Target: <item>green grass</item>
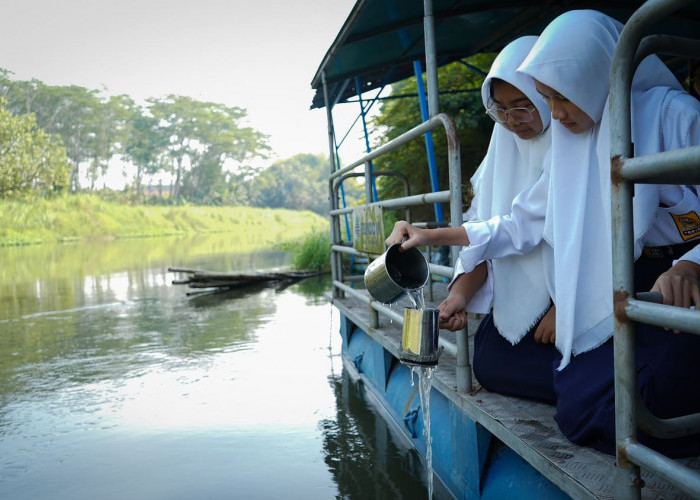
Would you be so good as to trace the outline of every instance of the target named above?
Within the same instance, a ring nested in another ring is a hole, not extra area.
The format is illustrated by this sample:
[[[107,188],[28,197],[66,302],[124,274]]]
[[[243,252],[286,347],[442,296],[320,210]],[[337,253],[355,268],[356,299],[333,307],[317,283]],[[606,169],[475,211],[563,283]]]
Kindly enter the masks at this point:
[[[328,220],[312,212],[281,209],[267,209],[247,207],[220,207],[186,206],[169,207],[137,205],[133,206],[108,202],[91,195],[67,195],[62,197],[46,199],[0,200],[0,246],[23,245],[29,244],[164,236],[209,233],[237,233],[255,236],[265,243],[278,244],[282,241],[298,240],[309,233],[320,232],[328,229]]]
[[[292,264],[295,269],[322,271],[326,272],[330,270],[330,237],[328,231],[323,232],[315,232],[304,237],[299,243],[295,244],[285,245],[286,249],[290,251],[292,255]]]

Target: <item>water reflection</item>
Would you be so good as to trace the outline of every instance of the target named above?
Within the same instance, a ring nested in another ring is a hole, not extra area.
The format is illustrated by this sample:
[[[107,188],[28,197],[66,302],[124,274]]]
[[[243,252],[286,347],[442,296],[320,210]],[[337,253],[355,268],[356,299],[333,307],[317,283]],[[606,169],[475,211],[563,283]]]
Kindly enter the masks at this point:
[[[223,271],[273,269],[287,265],[287,254],[274,250],[238,251],[223,234],[224,242],[174,239],[142,240],[45,247],[0,248],[3,265],[0,283],[0,482],[0,497],[17,499],[136,498],[288,498],[293,491],[297,498],[395,498],[397,490],[402,498],[426,498],[418,459],[411,451],[395,446],[384,421],[373,413],[342,373],[335,313],[321,296],[329,287],[329,277],[312,278],[284,288],[265,288],[188,296],[185,286],[173,286],[169,265]]]
[[[342,498],[355,499],[377,498],[424,499],[428,498],[426,473],[424,463],[416,452],[408,446],[405,438],[383,418],[374,404],[369,402],[363,384],[352,380],[344,367],[341,374],[328,378],[335,394],[336,412],[333,418],[322,421],[320,425],[324,436],[325,459],[339,487]],[[441,483],[434,486],[433,499],[453,498]]]

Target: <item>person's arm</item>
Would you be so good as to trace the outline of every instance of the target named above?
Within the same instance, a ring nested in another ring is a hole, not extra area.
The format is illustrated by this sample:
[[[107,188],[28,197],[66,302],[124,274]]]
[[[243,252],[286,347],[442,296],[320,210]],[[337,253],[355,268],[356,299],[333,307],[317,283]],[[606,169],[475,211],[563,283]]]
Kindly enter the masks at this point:
[[[487,278],[487,267],[486,263],[482,263],[470,272],[461,274],[454,280],[450,287],[450,291],[448,297],[438,306],[439,312],[440,327],[452,331],[458,331],[465,327],[467,322],[466,311],[466,306],[479,288],[483,285]]]
[[[385,241],[387,245],[402,243],[401,248],[405,250],[417,246],[442,244],[446,245],[467,247],[462,253],[466,252],[474,255],[474,264],[464,266],[466,270],[471,270],[481,261],[513,255],[521,255],[527,253],[541,242],[546,212],[547,194],[549,183],[548,169],[545,170],[536,183],[521,192],[513,201],[510,214],[497,216],[485,221],[468,222],[459,227],[451,227],[432,229],[419,228],[404,221],[397,222],[391,234]]]
[[[476,265],[485,260],[492,260],[517,255],[523,255],[529,252],[542,242],[543,236],[547,206],[549,183],[549,168],[547,166],[536,183],[521,192],[513,201],[510,214],[493,217],[486,221],[468,222],[463,225],[471,245],[460,251],[460,258],[465,270],[473,269]]]
[[[465,230],[462,226],[431,229],[425,229],[414,226],[405,221],[399,221],[395,223],[394,229],[385,242],[388,246],[397,243],[401,243],[401,250],[407,250],[415,246],[434,245],[466,246],[470,244]]]

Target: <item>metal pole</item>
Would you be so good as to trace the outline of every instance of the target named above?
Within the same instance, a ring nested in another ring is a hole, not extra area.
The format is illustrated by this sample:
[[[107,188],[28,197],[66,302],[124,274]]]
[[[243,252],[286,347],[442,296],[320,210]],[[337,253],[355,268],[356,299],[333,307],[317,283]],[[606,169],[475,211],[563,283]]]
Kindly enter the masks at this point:
[[[650,0],[641,6],[627,22],[622,32],[612,59],[610,78],[610,113],[612,197],[612,231],[613,303],[615,307],[614,356],[615,382],[615,419],[617,458],[613,486],[615,499],[637,499],[641,497],[641,481],[639,467],[630,460],[627,453],[627,444],[635,442],[637,428],[635,395],[637,386],[634,325],[624,313],[624,307],[628,298],[633,297],[633,222],[632,206],[633,184],[621,179],[619,172],[621,163],[632,156],[630,100],[634,58],[646,25],[684,4],[687,0],[676,1]]]
[[[361,82],[359,77],[355,77],[356,88],[357,90],[358,100],[360,107],[360,114],[363,128],[363,132],[365,143],[365,149],[366,153],[370,153],[371,149],[369,141],[369,137],[366,120],[366,112],[364,108],[364,104],[361,91]],[[373,197],[374,201],[378,200],[378,196],[375,177],[370,175],[373,170],[373,165],[371,161],[369,163],[369,168]]]
[[[450,117],[450,125],[445,127],[448,146],[448,159],[450,206],[450,226],[455,227],[461,226],[463,221],[462,204],[462,195],[461,156],[458,136],[456,127]],[[456,344],[457,348],[456,361],[456,368],[457,390],[461,393],[468,393],[472,391],[472,370],[469,359],[468,329],[464,328],[456,333]],[[459,248],[452,245],[451,250],[452,263],[454,264],[458,257]]]
[[[637,429],[635,399],[637,381],[634,325],[628,318],[616,314],[614,326],[615,420],[617,458],[613,483],[615,499],[640,499],[640,469],[627,458],[625,443],[636,438]],[[613,182],[611,188],[612,239],[613,305],[633,295],[633,236],[632,193],[633,185],[625,181]],[[622,36],[614,54],[611,70],[610,112],[611,156],[611,173],[613,173],[621,160],[632,156],[630,107],[630,96],[632,76],[632,59],[637,47],[624,43]]]
[[[424,0],[424,31],[427,81],[428,93],[428,107],[430,118],[439,113],[438,87],[436,54],[436,47],[434,26],[433,5],[433,0]]]
[[[335,139],[332,112],[332,108],[329,102],[326,75],[325,70],[322,74],[322,80],[327,120],[327,126],[329,145],[329,152],[330,174],[332,175],[336,168],[335,152]],[[332,277],[334,281],[342,281],[342,256],[338,253],[331,251],[331,267]],[[340,230],[339,217],[335,216],[331,216],[330,232],[331,244],[337,246],[340,242]],[[329,178],[329,198],[331,211],[338,209],[338,201],[333,188],[333,177]],[[334,298],[342,298],[344,295],[341,290],[334,288],[333,291]]]
[[[432,131],[428,131],[425,135],[426,152],[428,161],[430,179],[432,191],[435,192],[439,190],[437,175],[437,171],[434,147],[432,135]],[[427,121],[429,117],[427,102],[423,81],[422,70],[420,62],[416,60],[414,63],[414,72],[417,84],[417,90],[421,115],[423,122]],[[437,223],[444,220],[443,216],[442,205],[438,204],[433,206]]]

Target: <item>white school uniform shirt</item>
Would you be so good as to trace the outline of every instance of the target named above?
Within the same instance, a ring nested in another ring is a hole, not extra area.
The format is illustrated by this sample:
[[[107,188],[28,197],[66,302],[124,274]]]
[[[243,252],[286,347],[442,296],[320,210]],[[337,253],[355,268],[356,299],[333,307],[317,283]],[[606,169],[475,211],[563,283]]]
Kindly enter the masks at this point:
[[[571,355],[591,350],[609,339],[613,330],[612,292],[610,142],[608,109],[609,75],[612,57],[622,24],[596,10],[569,11],[555,19],[541,34],[537,43],[519,69],[565,96],[596,122],[592,129],[574,135],[557,122],[552,123],[551,174],[543,237],[554,250],[545,253],[547,272],[553,273],[548,279],[556,308],[556,346],[562,354],[561,370],[569,363]],[[640,65],[632,83],[632,132],[636,155],[640,156],[664,150],[664,104],[671,94],[681,89],[679,83],[656,56],[649,56]],[[656,225],[660,199],[659,185],[636,185],[634,203],[635,259],[645,244],[644,237]]]
[[[539,135],[529,140],[521,139],[502,124],[495,124],[487,153],[471,180],[475,194],[470,211],[475,221],[482,221],[496,217],[497,221],[522,205],[527,204],[528,192],[537,181],[542,178],[543,163],[550,145],[549,130],[550,114],[545,102],[537,92],[531,79],[516,74],[516,69],[520,65],[536,42],[537,37],[527,36],[515,40],[506,46],[496,58],[482,86],[482,98],[485,108],[491,104],[491,85],[494,78],[506,81],[524,93],[537,109],[541,117],[544,131]],[[533,244],[528,246],[527,255],[516,255],[514,251],[509,257],[487,262],[488,274],[487,281],[475,295],[467,306],[467,310],[474,312],[488,312],[492,302],[493,308],[494,324],[502,336],[515,345],[544,314],[550,305],[549,293],[544,281],[545,274],[540,250],[533,238]],[[471,240],[470,226],[480,227],[485,224],[478,222],[464,224],[472,244],[460,253],[473,257],[465,266],[461,257],[456,264],[456,273],[470,271],[479,263],[490,258],[488,251],[477,250],[472,246],[478,239]],[[541,228],[544,218],[544,209],[541,207],[540,224]],[[513,199],[519,197],[514,206]],[[502,256],[491,252],[491,256]]]
[[[699,244],[685,254],[677,261],[673,262],[675,263],[681,260],[685,260],[693,262],[696,264],[700,265],[700,244]]]
[[[658,209],[653,224],[643,237],[644,246],[662,246],[687,242],[700,236],[700,201],[698,200],[699,186],[662,185],[659,189],[660,202],[664,205]],[[700,144],[700,102],[684,91],[667,90],[663,99],[661,139],[659,150],[668,151],[693,145]]]

